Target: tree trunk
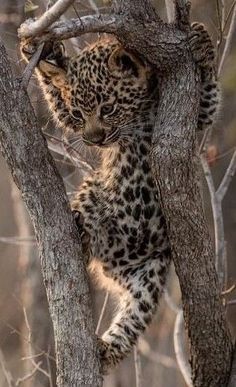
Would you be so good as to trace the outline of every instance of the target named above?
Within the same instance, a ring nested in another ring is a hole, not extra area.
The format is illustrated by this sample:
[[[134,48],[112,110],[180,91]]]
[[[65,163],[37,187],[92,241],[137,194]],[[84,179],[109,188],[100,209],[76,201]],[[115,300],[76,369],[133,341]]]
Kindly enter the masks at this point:
[[[2,151],[17,185],[21,191],[34,225],[41,258],[42,271],[48,299],[51,317],[53,322],[57,360],[57,385],[65,387],[78,386],[100,387],[102,382],[99,373],[99,366],[96,354],[96,341],[94,337],[94,329],[91,311],[91,303],[85,267],[81,256],[76,228],[74,224],[62,181],[56,169],[52,158],[47,148],[45,139],[37,126],[36,120],[26,92],[21,86],[20,82],[13,77],[8,58],[3,45],[0,41],[0,78],[1,82],[0,95],[0,139]]]

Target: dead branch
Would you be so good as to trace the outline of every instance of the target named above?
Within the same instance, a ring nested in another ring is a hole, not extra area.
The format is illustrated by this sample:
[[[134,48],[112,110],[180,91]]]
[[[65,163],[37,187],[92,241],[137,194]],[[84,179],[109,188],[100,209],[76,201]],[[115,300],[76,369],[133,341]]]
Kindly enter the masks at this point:
[[[218,75],[220,75],[222,71],[224,64],[225,60],[227,57],[232,44],[233,34],[235,30],[236,24],[236,1],[233,5],[233,13],[232,13],[230,25],[228,33],[226,39],[226,41],[222,56],[220,61],[218,71]]]
[[[221,183],[217,191],[218,200],[222,201],[224,199],[225,195],[228,190],[230,184],[236,172],[236,151],[235,151],[232,157],[229,165]]]
[[[115,29],[116,27],[115,23],[116,19],[114,16],[106,15],[89,15],[79,18],[81,19],[72,19],[65,22],[63,21],[58,21],[54,23],[52,27],[48,28],[48,31],[44,31],[41,38],[43,42],[49,40],[54,40],[52,39],[61,40],[66,39],[90,32],[106,32],[115,33]],[[25,38],[25,31],[28,32],[27,27],[23,26],[31,23],[28,22],[24,22],[18,31],[19,38]]]
[[[174,16],[175,11],[174,4],[172,0],[165,0],[166,9],[167,13],[167,19],[169,23],[173,21],[174,21],[175,15]]]
[[[141,364],[141,360],[138,345],[134,347],[134,359],[135,371],[135,375],[136,387],[142,387],[142,377]]]
[[[201,162],[204,173],[208,187],[208,190],[210,195],[214,224],[215,248],[215,264],[219,279],[221,289],[222,291],[225,283],[224,279],[226,274],[224,270],[225,267],[224,260],[226,256],[225,249],[224,223],[223,218],[222,204],[221,199],[220,201],[216,192],[214,183],[210,168],[204,156],[201,157]]]
[[[22,24],[20,28],[20,32],[21,36],[27,38],[27,37],[31,37],[39,35],[44,31],[57,20],[58,20],[63,13],[73,4],[74,0],[58,0],[50,7],[48,9],[40,18],[34,21],[29,22],[27,21],[26,23]]]
[[[109,298],[109,293],[107,290],[105,297],[101,311],[97,325],[95,333],[98,335],[105,312],[108,302]]]
[[[185,353],[184,352],[184,342],[183,338],[184,330],[184,325],[183,312],[181,309],[176,316],[174,331],[174,348],[177,361],[180,370],[188,387],[193,387],[193,385],[191,379],[191,371],[190,366]]]

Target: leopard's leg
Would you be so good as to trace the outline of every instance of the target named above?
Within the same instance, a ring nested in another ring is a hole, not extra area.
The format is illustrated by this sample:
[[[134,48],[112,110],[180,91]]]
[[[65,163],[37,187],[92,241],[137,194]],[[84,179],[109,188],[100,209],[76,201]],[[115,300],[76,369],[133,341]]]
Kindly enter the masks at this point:
[[[217,77],[216,63],[214,46],[210,37],[204,25],[196,22],[191,25],[191,31],[189,36],[190,46],[194,59],[200,70],[201,75],[200,94],[200,107],[198,123],[198,129],[201,130],[206,128],[212,125],[216,119],[220,101],[220,95]]]
[[[64,47],[61,42],[47,42],[45,44],[36,68],[36,74],[45,97],[54,116],[58,123],[64,127],[73,127],[74,123],[69,113],[66,103],[66,97],[69,86],[67,80],[67,69],[69,58],[65,55]],[[21,40],[20,48],[22,57],[28,62],[36,51],[38,47],[38,45],[36,41],[29,39]]]
[[[91,255],[90,242],[90,235],[87,231],[84,226],[84,218],[82,214],[82,213],[77,210],[72,210],[73,215],[77,228],[77,230],[79,234],[81,242],[81,247],[83,256],[85,260],[86,266],[88,266],[90,262]]]
[[[137,341],[138,337],[142,334],[147,326],[151,321],[154,314],[157,308],[159,298],[165,283],[170,260],[166,257],[160,257],[160,261],[148,261],[142,268],[136,267],[130,268],[128,274],[124,271],[124,279],[125,287],[123,295],[120,299],[119,304],[119,311],[108,330],[104,333],[99,341],[99,354],[102,373],[106,374],[109,370],[118,364],[131,350]]]

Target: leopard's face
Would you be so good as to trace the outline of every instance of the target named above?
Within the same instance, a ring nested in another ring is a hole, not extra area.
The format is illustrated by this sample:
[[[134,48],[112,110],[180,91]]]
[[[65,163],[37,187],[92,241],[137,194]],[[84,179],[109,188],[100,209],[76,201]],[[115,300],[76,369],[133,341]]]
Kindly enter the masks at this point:
[[[150,68],[144,64],[138,59],[123,49],[117,41],[112,41],[104,45],[104,42],[86,49],[77,57],[70,60],[67,73],[68,86],[64,98],[68,109],[72,124],[66,129],[66,136],[69,141],[75,144],[80,142],[80,138],[86,145],[95,145],[101,147],[107,147],[124,140],[128,140],[133,135],[133,131],[137,128],[141,120],[147,120],[146,114],[148,114],[155,99],[154,84],[154,78]]]

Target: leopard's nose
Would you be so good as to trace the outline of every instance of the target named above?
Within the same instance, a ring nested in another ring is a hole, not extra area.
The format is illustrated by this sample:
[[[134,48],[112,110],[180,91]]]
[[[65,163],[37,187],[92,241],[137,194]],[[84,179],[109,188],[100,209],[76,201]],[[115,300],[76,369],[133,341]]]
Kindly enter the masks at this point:
[[[87,145],[101,145],[104,141],[106,136],[105,131],[99,130],[100,131],[96,131],[84,133],[83,138],[84,143]]]

